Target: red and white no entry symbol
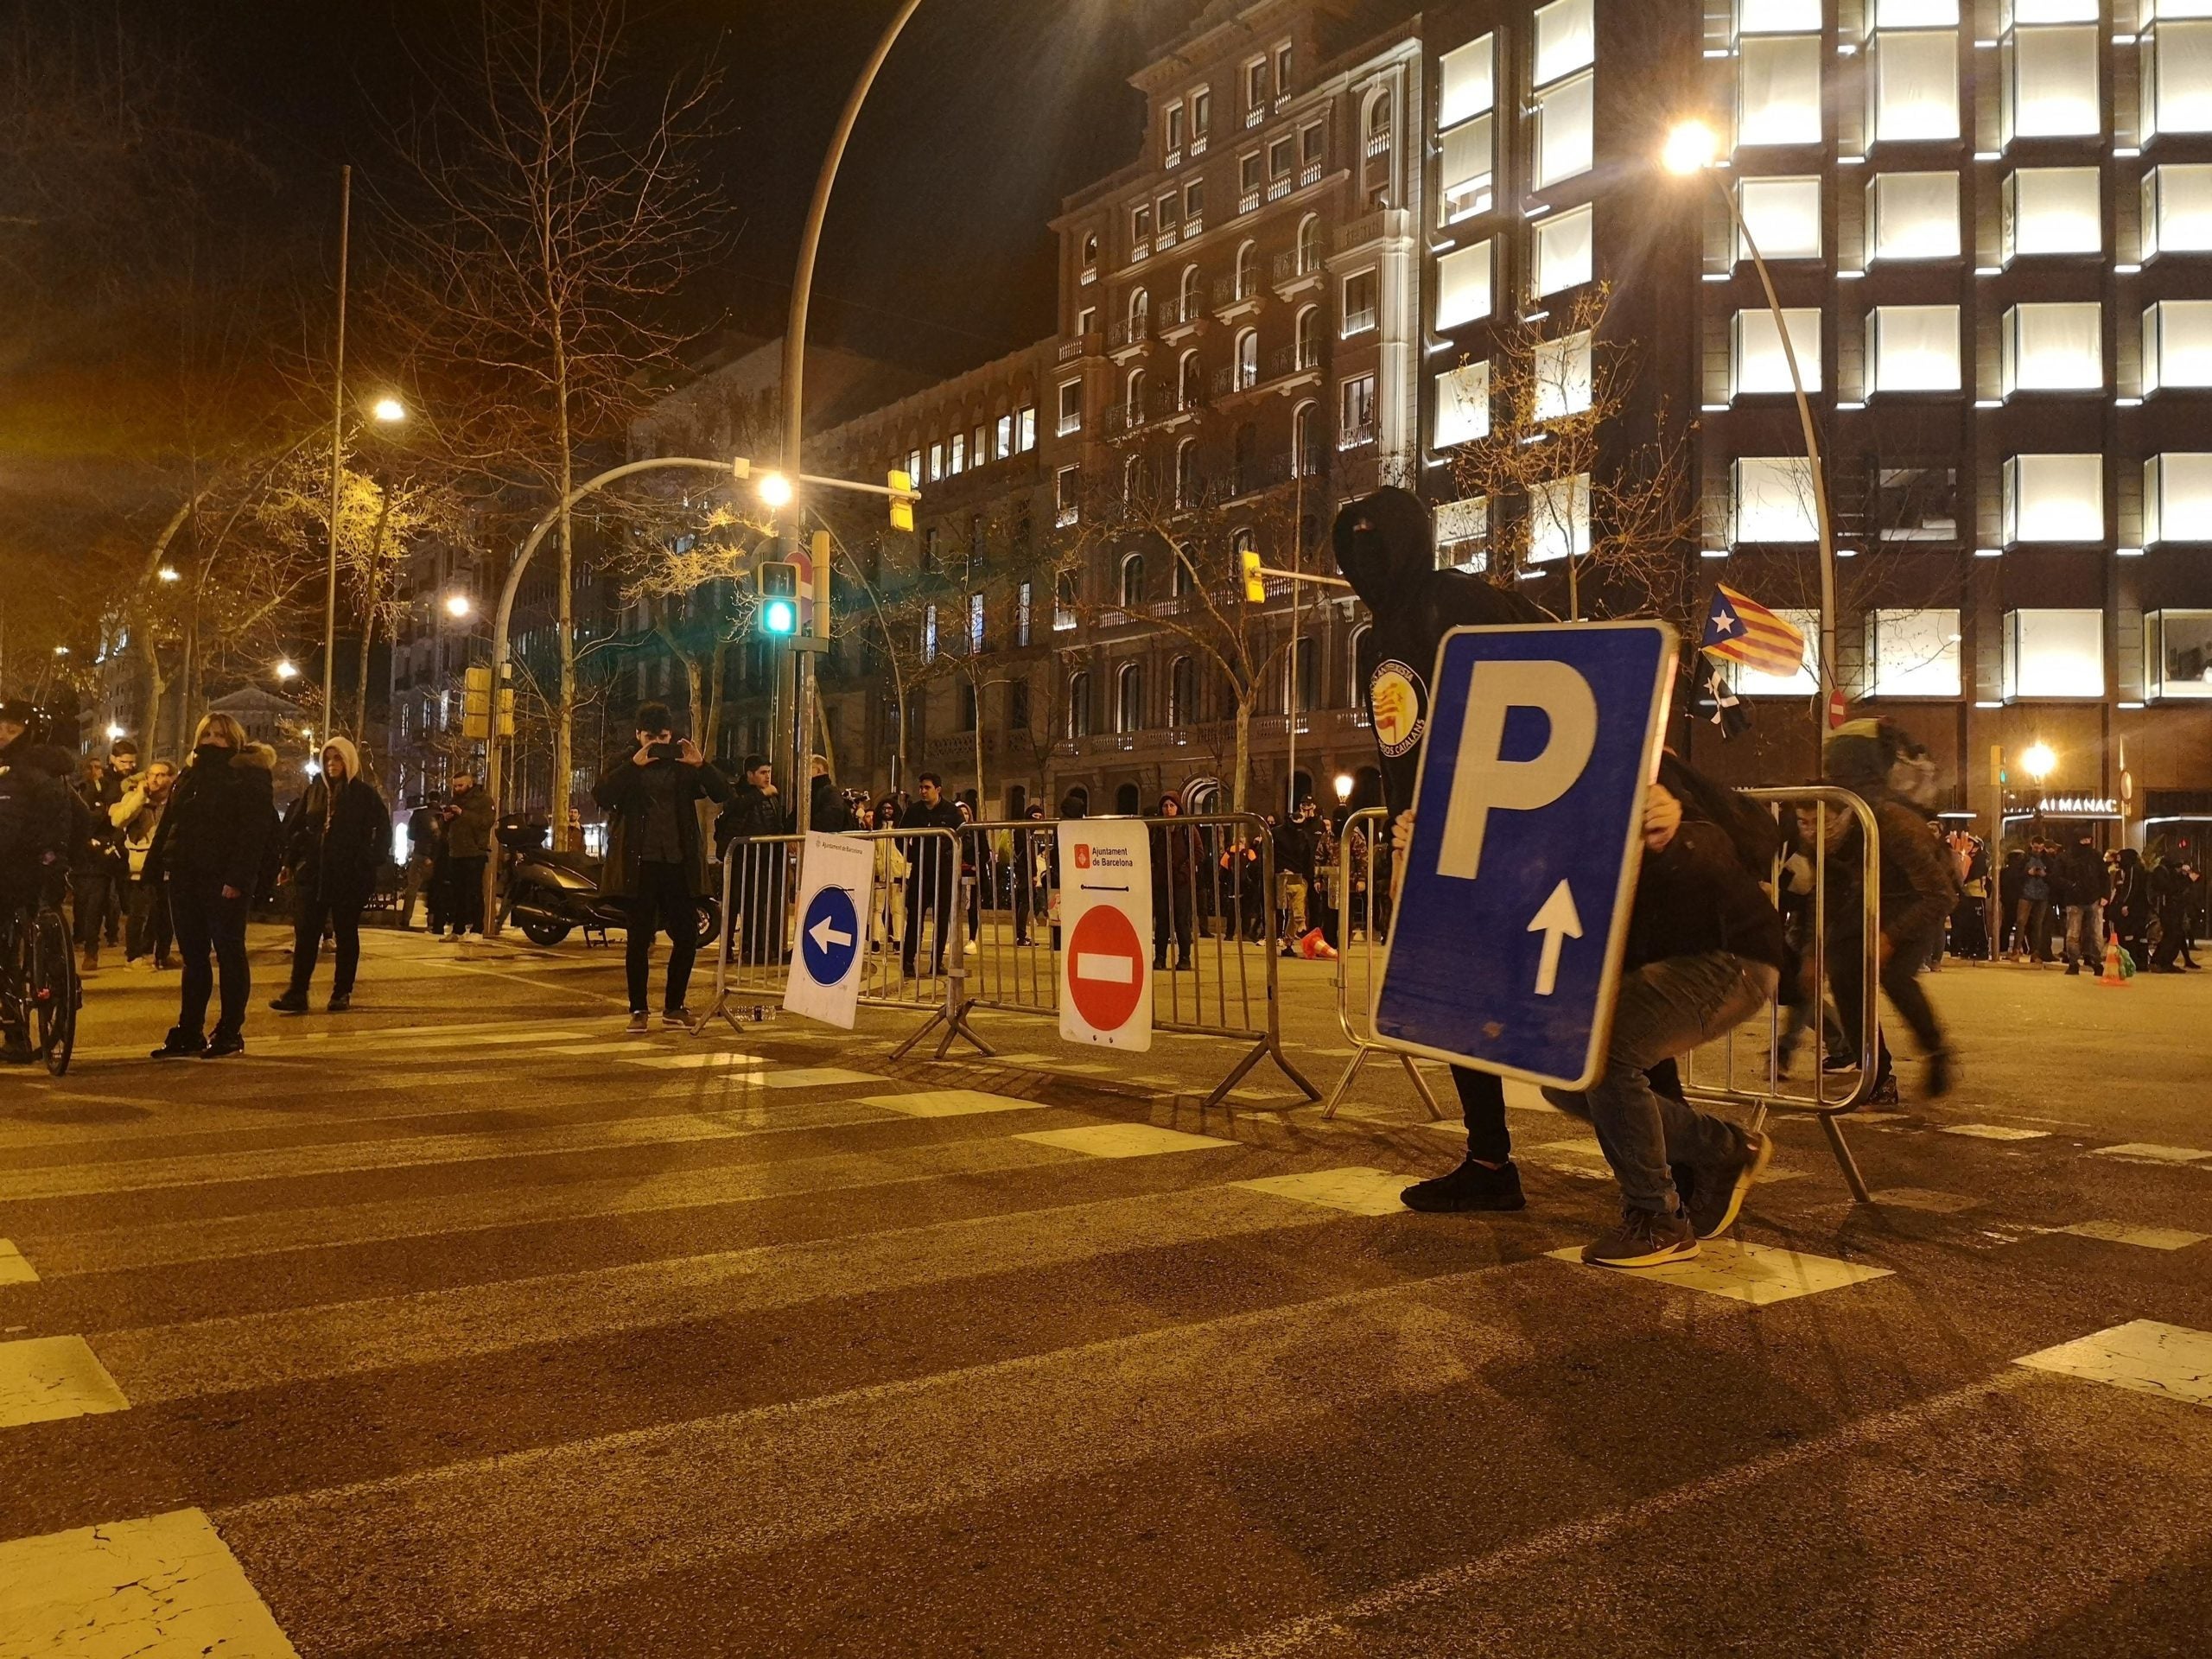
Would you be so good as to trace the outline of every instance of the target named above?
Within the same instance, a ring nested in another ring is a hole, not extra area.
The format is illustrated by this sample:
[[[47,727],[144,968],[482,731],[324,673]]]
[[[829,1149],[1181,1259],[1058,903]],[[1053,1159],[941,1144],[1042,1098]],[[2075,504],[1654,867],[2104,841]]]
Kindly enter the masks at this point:
[[[1070,995],[1081,1018],[1095,1030],[1109,1033],[1122,1027],[1136,1010],[1145,988],[1145,948],[1128,918],[1119,909],[1102,905],[1087,910],[1077,923],[1068,942]]]

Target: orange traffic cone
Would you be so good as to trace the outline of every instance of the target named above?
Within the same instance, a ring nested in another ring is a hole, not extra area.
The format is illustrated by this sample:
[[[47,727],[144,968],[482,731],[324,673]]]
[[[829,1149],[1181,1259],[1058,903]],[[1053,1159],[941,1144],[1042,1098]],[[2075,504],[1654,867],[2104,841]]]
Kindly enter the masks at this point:
[[[2103,970],[2100,982],[2108,986],[2125,986],[2127,982],[2121,971],[2120,949],[2115,938],[2107,940],[2104,960]]]
[[[1333,947],[1327,944],[1319,927],[1314,927],[1300,938],[1297,947],[1300,955],[1307,960],[1335,960],[1338,954]]]

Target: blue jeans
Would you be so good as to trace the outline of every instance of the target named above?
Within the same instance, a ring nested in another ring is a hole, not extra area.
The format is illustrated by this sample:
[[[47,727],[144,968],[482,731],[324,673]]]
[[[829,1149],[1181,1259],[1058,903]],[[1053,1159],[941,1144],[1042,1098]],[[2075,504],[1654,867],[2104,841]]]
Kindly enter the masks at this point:
[[[1554,1107],[1591,1122],[1630,1208],[1670,1215],[1681,1208],[1669,1165],[1718,1166],[1738,1157],[1742,1142],[1733,1124],[1654,1092],[1645,1071],[1662,1059],[1683,1054],[1727,1033],[1755,1014],[1773,995],[1779,976],[1773,967],[1726,953],[1716,952],[1660,959],[1623,975],[1605,1062],[1598,1082],[1586,1092],[1548,1089],[1543,1093]]]

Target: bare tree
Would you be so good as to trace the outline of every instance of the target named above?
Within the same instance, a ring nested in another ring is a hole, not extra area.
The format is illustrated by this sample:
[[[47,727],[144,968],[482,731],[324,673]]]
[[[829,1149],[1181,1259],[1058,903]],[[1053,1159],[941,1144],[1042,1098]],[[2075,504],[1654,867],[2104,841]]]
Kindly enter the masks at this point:
[[[669,326],[667,302],[695,262],[714,252],[721,208],[695,166],[719,88],[712,69],[676,78],[651,96],[626,70],[624,10],[616,0],[482,0],[445,55],[429,66],[436,95],[396,137],[407,175],[388,215],[394,256],[381,283],[378,308],[385,329],[406,343],[447,447],[497,484],[527,483],[557,504],[557,677],[552,693],[556,782],[571,777],[577,687],[573,613],[574,524],[567,505],[585,448],[617,438],[642,404],[652,371],[671,363],[683,336]],[[556,845],[567,845],[565,782],[554,811]]]
[[[1564,561],[1572,620],[1597,606],[1684,622],[1689,558],[1700,526],[1691,480],[1694,435],[1688,424],[1672,421],[1663,398],[1639,407],[1634,346],[1604,333],[1611,292],[1603,286],[1582,293],[1552,318],[1503,327],[1486,365],[1487,383],[1474,373],[1444,394],[1461,401],[1443,413],[1471,431],[1450,456],[1465,522],[1441,524],[1440,538],[1480,543],[1484,571],[1492,582],[1509,586],[1548,563]],[[1638,441],[1626,435],[1632,423],[1649,425],[1649,435]]]

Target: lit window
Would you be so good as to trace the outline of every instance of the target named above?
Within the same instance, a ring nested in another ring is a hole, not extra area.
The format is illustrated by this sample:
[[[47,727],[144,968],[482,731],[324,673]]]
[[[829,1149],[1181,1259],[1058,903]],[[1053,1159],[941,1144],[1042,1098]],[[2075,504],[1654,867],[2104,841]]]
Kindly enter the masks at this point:
[[[1738,186],[1738,203],[1744,223],[1760,255],[1767,260],[1821,257],[1823,246],[1820,182],[1818,176],[1746,178]],[[1749,247],[1738,247],[1736,259],[1749,258]]]
[[[1960,613],[1955,609],[1875,609],[1866,618],[1868,695],[1878,697],[1957,697],[1961,690]]]
[[[1059,468],[1056,474],[1056,524],[1065,526],[1077,523],[1079,516],[1080,467],[1071,466]]]
[[[2003,188],[2000,212],[2001,249],[2005,260],[2024,256],[2097,253],[2102,249],[2100,173],[2095,167],[2021,168],[2008,175]]]
[[[1437,375],[1434,445],[1439,450],[1486,435],[1490,429],[1490,364],[1484,361],[1467,364]]]
[[[2143,181],[2144,255],[2147,258],[2164,253],[2212,251],[2212,163],[2164,164],[2148,171]]]
[[[1441,195],[1444,222],[1448,224],[1489,211],[1494,204],[1495,156],[1494,118],[1486,112],[1445,132],[1441,143]]]
[[[1953,305],[1876,307],[1869,315],[1867,325],[1873,392],[1956,391],[1961,386],[1959,307]]]
[[[1535,95],[1536,135],[1533,187],[1539,190],[1590,169],[1593,162],[1594,74],[1585,73],[1542,90]]]
[[[2010,0],[2005,8],[2006,27],[2057,22],[2096,22],[2099,18],[2100,0]]]
[[[1342,334],[1346,337],[1374,330],[1378,323],[1379,288],[1376,272],[1370,270],[1355,273],[1344,279],[1342,290]]]
[[[1019,410],[1017,417],[1017,452],[1027,453],[1036,448],[1036,410],[1033,405]]]
[[[925,477],[923,468],[923,452],[918,448],[907,454],[905,468],[911,480],[919,481]]]
[[[1733,463],[1733,543],[1737,544],[1816,543],[1818,539],[1818,519],[1810,463],[1802,457],[1741,457]]]
[[[947,470],[949,475],[957,475],[966,469],[967,449],[965,435],[957,433],[949,440]]]
[[[1957,257],[1961,251],[1958,175],[1948,172],[1924,173],[1887,173],[1877,175],[1870,184],[1871,258],[1874,260],[1909,260]]]
[[[2101,455],[2092,454],[2014,455],[2005,462],[2003,502],[2005,540],[2009,543],[2096,543],[2105,536]]]
[[[1740,45],[1738,145],[1751,146],[1819,143],[1822,136],[1821,39],[1814,35],[1745,39]]]
[[[1737,28],[1738,35],[1817,33],[1823,28],[1821,0],[1738,0]]]
[[[1870,75],[1874,138],[1878,142],[1956,140],[1960,135],[1956,34],[1951,29],[1916,29],[1878,32],[1870,48]]]
[[[1872,26],[1880,29],[1932,27],[1941,25],[1955,25],[1959,20],[1958,0],[1874,0]]]
[[[1487,240],[1444,255],[1437,263],[1437,304],[1435,326],[1440,331],[1491,316],[1493,304],[1491,244]]]
[[[2145,308],[2143,320],[2143,390],[2147,393],[2164,388],[2196,388],[2212,386],[2212,300],[2162,301]]]
[[[1012,415],[1002,415],[997,418],[995,424],[995,454],[1001,460],[1014,454],[1014,418]]]
[[[1591,545],[1590,503],[1590,475],[1580,474],[1538,485],[1530,489],[1529,502],[1529,557],[1531,563],[1548,563],[1588,554]]]
[[[2104,621],[2102,611],[2093,609],[2024,609],[2006,613],[2003,643],[2002,687],[2005,700],[2080,698],[2101,699],[2106,690],[2103,656]]]
[[[1447,130],[1493,109],[1495,100],[1493,36],[1486,34],[1440,56],[1441,86],[1438,115],[1439,128]]]
[[[1080,431],[1082,426],[1083,383],[1078,379],[1063,383],[1058,389],[1058,435],[1066,435]]]
[[[1376,377],[1370,372],[1346,379],[1340,387],[1340,443],[1344,447],[1352,447],[1372,441],[1375,435],[1375,410]]]
[[[1593,0],[1558,0],[1536,10],[1534,16],[1535,41],[1533,83],[1540,86],[1592,65],[1594,55]]]
[[[1539,342],[1533,352],[1533,418],[1541,423],[1587,411],[1592,402],[1592,334],[1586,330],[1556,340]]]
[[[2212,452],[2171,452],[2150,457],[2145,463],[2145,540],[2146,546],[2166,543],[2212,543]]]
[[[1484,550],[1489,533],[1488,498],[1474,497],[1442,504],[1435,509],[1434,522],[1438,567],[1479,570],[1487,564]]]
[[[930,446],[928,454],[928,479],[932,481],[939,480],[944,474],[944,444],[940,442],[933,442]]]
[[[1733,396],[1793,393],[1794,390],[1789,360],[1782,348],[1783,334],[1769,308],[1739,310],[1733,320],[1732,384]],[[1822,389],[1821,313],[1816,308],[1784,309],[1789,340],[1805,391],[1816,393]]]
[[[2212,21],[2163,22],[2143,38],[2148,60],[2143,73],[2145,135],[2212,131]],[[2164,14],[2170,19],[2174,14],[2170,7]]]
[[[978,591],[969,596],[968,635],[968,650],[972,654],[981,653],[985,649],[985,597]]]
[[[2021,302],[2005,312],[2001,359],[2003,392],[2008,397],[2019,391],[2101,391],[2104,385],[2101,303],[2094,301],[2081,302]]]
[[[2149,613],[2145,618],[2145,663],[2147,694],[2153,698],[2212,698],[2212,612],[2164,610]]]
[[[1743,664],[1730,664],[1728,677],[1732,689],[1740,696],[1806,696],[1818,690],[1817,658],[1821,617],[1815,609],[1776,607],[1775,614],[1796,630],[1806,644],[1799,665],[1792,673],[1773,674]]]
[[[2015,137],[2096,136],[2101,131],[2097,30],[2094,26],[2015,28],[2005,42],[2006,72],[2004,81],[2003,130],[2007,143]]]
[[[938,607],[933,603],[925,606],[920,643],[922,661],[925,664],[934,663],[938,653]]]
[[[1592,208],[1588,204],[1537,222],[1535,235],[1535,294],[1541,296],[1590,282],[1592,276]]]

